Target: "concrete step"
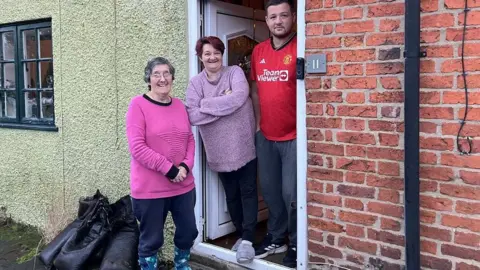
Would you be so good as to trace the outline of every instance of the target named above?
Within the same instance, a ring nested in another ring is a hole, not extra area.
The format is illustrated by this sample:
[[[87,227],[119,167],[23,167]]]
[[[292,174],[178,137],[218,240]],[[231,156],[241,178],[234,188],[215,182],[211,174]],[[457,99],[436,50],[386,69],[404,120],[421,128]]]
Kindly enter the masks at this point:
[[[193,270],[215,270],[217,269],[213,268],[194,262],[191,262],[190,265],[192,269]]]
[[[189,264],[192,269],[193,270],[216,270],[218,269],[214,268],[204,265],[203,264],[191,261],[190,263],[189,261]],[[171,268],[168,270],[175,270],[175,268]]]
[[[209,267],[207,268],[199,268],[197,269],[228,270],[242,270],[249,269],[239,265],[224,261],[221,260],[214,257],[203,255],[205,254],[200,254],[192,252],[191,257],[191,262],[199,265],[202,267]]]

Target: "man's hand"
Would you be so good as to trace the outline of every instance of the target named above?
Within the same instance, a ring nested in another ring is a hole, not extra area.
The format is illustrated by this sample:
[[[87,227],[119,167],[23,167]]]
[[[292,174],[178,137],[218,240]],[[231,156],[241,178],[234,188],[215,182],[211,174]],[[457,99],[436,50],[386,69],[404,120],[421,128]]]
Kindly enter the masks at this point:
[[[179,166],[179,171],[177,175],[177,176],[171,181],[176,183],[180,182],[184,181],[184,180],[187,176],[187,172],[185,168],[183,166]]]

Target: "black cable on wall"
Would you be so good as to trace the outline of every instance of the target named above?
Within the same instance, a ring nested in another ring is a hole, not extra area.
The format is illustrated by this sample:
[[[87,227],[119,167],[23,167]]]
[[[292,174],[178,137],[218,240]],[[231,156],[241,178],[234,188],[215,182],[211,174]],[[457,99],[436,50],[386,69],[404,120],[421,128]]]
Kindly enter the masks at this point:
[[[468,149],[464,149],[460,143],[460,134],[466,122],[468,113],[469,105],[468,96],[467,75],[465,71],[465,65],[464,56],[465,44],[467,24],[467,15],[469,10],[468,5],[468,0],[465,0],[464,9],[464,19],[463,32],[461,50],[461,55],[462,75],[464,84],[465,98],[465,112],[460,127],[458,131],[456,140],[457,146],[458,151],[463,155],[467,155],[471,154],[472,150],[472,144],[471,137],[467,136]]]

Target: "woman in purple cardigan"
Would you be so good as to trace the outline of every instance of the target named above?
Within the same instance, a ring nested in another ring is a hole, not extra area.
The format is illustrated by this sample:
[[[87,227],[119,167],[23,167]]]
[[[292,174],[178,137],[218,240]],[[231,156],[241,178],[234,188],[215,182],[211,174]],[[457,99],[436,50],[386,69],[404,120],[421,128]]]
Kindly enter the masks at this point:
[[[249,85],[242,69],[237,66],[223,66],[222,62],[225,46],[218,37],[202,37],[196,44],[196,52],[204,66],[204,70],[190,80],[186,95],[187,109],[192,125],[199,126],[199,130],[205,146],[207,161],[210,168],[218,173],[224,187],[228,209],[239,238],[232,248],[239,263],[247,263],[253,260],[255,253],[252,244],[254,240],[254,232],[257,221],[258,204],[257,185],[257,165],[255,149],[255,122],[252,102],[249,96]]]

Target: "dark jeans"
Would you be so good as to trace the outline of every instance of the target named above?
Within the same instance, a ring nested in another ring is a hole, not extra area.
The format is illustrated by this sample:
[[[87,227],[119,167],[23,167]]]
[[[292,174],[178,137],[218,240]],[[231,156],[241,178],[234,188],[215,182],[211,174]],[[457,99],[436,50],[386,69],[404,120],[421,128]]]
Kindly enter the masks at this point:
[[[236,171],[228,172],[219,172],[218,175],[222,182],[225,191],[227,206],[233,223],[236,229],[238,236],[245,240],[249,241],[253,243],[255,227],[257,222],[258,208],[257,177],[257,159],[254,159]]]
[[[164,226],[168,212],[170,211],[176,228],[174,238],[174,243],[177,248],[184,250],[191,249],[198,234],[195,219],[194,209],[196,196],[194,188],[193,190],[181,195],[166,198],[152,199],[132,199],[133,212],[140,223],[140,235],[138,251],[140,257],[149,257],[155,255],[162,246],[164,242]]]

